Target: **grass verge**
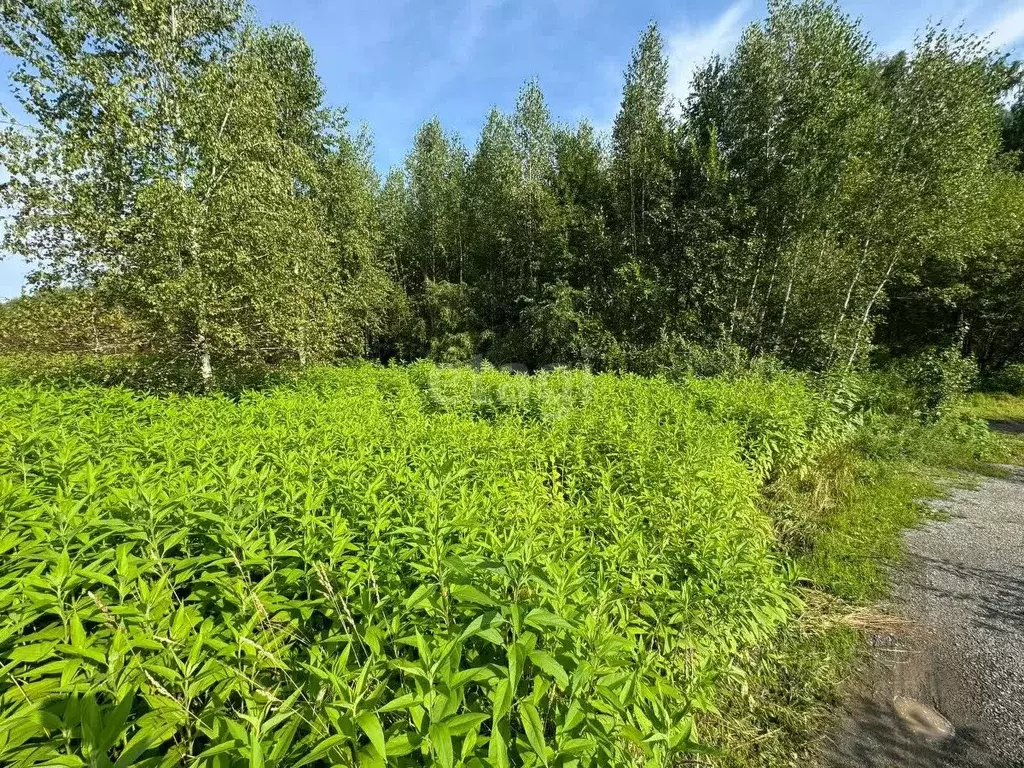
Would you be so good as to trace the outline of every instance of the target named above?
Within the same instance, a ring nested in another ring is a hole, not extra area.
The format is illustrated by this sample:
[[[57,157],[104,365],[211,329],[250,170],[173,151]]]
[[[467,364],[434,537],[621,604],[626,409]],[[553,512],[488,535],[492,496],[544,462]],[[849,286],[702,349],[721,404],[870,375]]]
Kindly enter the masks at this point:
[[[964,482],[964,471],[992,470],[989,462],[1011,461],[1024,441],[989,434],[968,416],[954,416],[937,423],[924,424],[889,415],[870,416],[854,441],[820,457],[811,471],[793,475],[766,489],[764,504],[778,527],[779,544],[798,569],[804,610],[755,655],[746,657],[723,687],[725,702],[715,735],[725,747],[713,764],[733,768],[817,765],[821,741],[832,727],[841,699],[843,686],[867,648],[867,631],[888,629],[893,620],[874,608],[890,592],[892,571],[904,561],[902,532],[936,515],[923,500],[940,497],[951,482]]]
[[[975,418],[1012,424],[1024,424],[1024,397],[1003,393],[978,393],[973,395],[968,402],[968,412]],[[1006,462],[1020,466],[1024,464],[1024,431],[1019,432],[1005,431],[998,434]]]
[[[1024,423],[1024,398],[1004,393],[975,393],[970,398],[967,405],[969,413],[977,418],[983,419]]]

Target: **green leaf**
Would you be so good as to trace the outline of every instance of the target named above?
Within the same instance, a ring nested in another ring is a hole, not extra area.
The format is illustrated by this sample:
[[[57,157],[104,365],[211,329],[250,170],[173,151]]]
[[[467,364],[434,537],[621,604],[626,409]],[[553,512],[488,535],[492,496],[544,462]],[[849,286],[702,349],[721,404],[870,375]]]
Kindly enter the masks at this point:
[[[502,678],[492,692],[493,720],[495,724],[499,723],[508,715],[511,710],[513,699],[513,693],[510,682],[507,678]]]
[[[568,740],[560,746],[558,751],[562,754],[575,755],[581,755],[595,750],[597,745],[593,739],[587,738],[574,738]]]
[[[475,586],[468,584],[453,584],[450,588],[450,592],[453,598],[459,602],[471,603],[487,607],[492,607],[497,605],[496,601]]]
[[[343,744],[349,743],[352,740],[347,735],[339,734],[330,737],[322,741],[308,753],[305,757],[295,764],[295,768],[301,768],[318,760],[324,756],[331,750]]]
[[[435,586],[428,584],[421,584],[405,602],[404,607],[406,611],[410,611],[430,605],[430,598],[435,590]]]
[[[115,764],[115,768],[126,768],[135,764],[137,758],[147,751],[155,748],[165,741],[173,730],[162,724],[143,728],[128,742]]]
[[[558,685],[563,688],[567,688],[569,684],[569,678],[567,673],[554,657],[547,653],[542,651],[534,651],[529,654],[530,661],[553,678]]]
[[[383,728],[379,718],[374,712],[365,712],[357,717],[357,722],[360,728],[363,732],[367,736],[382,759],[386,759],[387,755],[385,738]]]
[[[71,616],[70,625],[70,631],[71,645],[77,650],[84,650],[88,648],[86,634],[82,623],[77,614]]]
[[[50,643],[44,642],[20,646],[15,648],[9,652],[8,657],[12,662],[33,663],[37,662],[48,656],[54,649],[57,643]]]
[[[489,630],[492,630],[504,623],[505,620],[498,611],[489,611],[474,618],[461,634],[459,639],[463,640]]]
[[[478,726],[490,718],[490,715],[483,713],[464,713],[447,718],[444,723],[453,737],[463,736],[467,733],[478,728]]]
[[[357,752],[357,758],[360,768],[386,768],[387,763],[376,751],[372,746],[367,746]]]
[[[488,757],[491,763],[494,768],[509,768],[509,762],[505,737],[500,729],[496,728],[492,730],[488,746]]]
[[[553,613],[542,609],[533,609],[525,618],[524,623],[528,626],[541,630],[548,627],[555,627],[567,630],[571,630],[572,626],[569,622]]]
[[[572,701],[567,711],[563,722],[559,730],[568,733],[575,729],[579,724],[583,722],[585,718],[585,714],[581,706],[578,701]]]
[[[543,731],[543,725],[538,711],[535,706],[528,702],[524,701],[519,704],[521,720],[529,742],[535,752],[546,766],[548,763],[547,753]]]
[[[526,656],[526,652],[518,641],[508,648],[507,654],[508,666],[508,677],[513,694],[517,691],[519,682],[523,671],[523,667]]]
[[[237,751],[239,746],[233,741],[228,741],[211,747],[205,750],[194,758],[199,761],[228,752]]]
[[[421,702],[423,697],[418,694],[410,693],[399,697],[390,701],[377,709],[378,713],[383,714],[395,711],[408,709],[412,706]]]
[[[443,724],[437,723],[431,725],[429,729],[429,738],[439,764],[443,768],[451,768],[454,764],[454,754],[451,734],[447,726]]]
[[[105,713],[103,727],[101,735],[102,748],[108,750],[118,743],[123,729],[132,711],[135,699],[135,691],[129,691],[113,710]]]
[[[251,737],[250,744],[250,753],[249,768],[264,768],[264,759],[262,746],[258,732],[254,732]]]
[[[420,744],[420,737],[414,733],[400,733],[393,736],[387,741],[386,746],[387,754],[393,758],[407,755],[413,752]]]

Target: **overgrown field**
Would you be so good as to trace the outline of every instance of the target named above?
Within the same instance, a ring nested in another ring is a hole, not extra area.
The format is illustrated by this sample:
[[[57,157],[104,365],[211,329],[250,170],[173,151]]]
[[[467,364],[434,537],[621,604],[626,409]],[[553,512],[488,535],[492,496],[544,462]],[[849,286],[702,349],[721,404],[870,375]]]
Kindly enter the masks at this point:
[[[658,380],[567,372],[529,378],[418,366],[386,369],[366,365],[316,371],[289,385],[239,397],[141,397],[126,390],[9,383],[0,390],[0,764],[269,766],[388,765],[667,765],[715,750],[726,678],[731,692],[743,688],[744,660],[773,645],[802,607],[796,550],[809,548],[807,526],[761,498],[766,485],[795,478],[851,440],[860,417],[842,390],[825,397],[796,375],[669,383]],[[829,572],[829,566],[805,556],[809,569]]]

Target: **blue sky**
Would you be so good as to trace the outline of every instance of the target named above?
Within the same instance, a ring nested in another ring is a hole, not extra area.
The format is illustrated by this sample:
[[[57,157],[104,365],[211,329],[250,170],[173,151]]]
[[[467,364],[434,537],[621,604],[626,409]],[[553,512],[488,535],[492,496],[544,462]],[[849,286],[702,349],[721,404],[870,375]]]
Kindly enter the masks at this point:
[[[602,128],[609,126],[617,109],[623,71],[639,33],[651,19],[658,22],[665,37],[671,68],[671,88],[684,96],[692,68],[714,51],[728,52],[746,24],[765,14],[764,0],[711,1],[640,0],[254,0],[260,21],[293,24],[307,37],[315,52],[330,104],[347,106],[352,123],[369,125],[375,140],[375,163],[382,170],[401,161],[419,124],[437,114],[448,129],[460,132],[471,147],[491,105],[510,110],[521,83],[537,76],[556,118],[567,122],[585,118]],[[895,50],[910,44],[915,32],[930,20],[963,25],[969,30],[991,35],[995,47],[1024,54],[1024,0],[848,0],[842,4],[851,15],[859,16],[881,50]],[[25,268],[19,261],[0,261],[0,298],[19,294]],[[0,55],[0,74],[5,75],[11,64]],[[0,103],[10,100],[6,86],[0,93]]]

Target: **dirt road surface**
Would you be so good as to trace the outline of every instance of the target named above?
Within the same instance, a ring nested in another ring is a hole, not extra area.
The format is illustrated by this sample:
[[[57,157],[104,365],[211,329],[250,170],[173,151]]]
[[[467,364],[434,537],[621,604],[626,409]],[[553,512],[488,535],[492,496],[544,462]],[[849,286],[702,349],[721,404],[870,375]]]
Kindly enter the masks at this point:
[[[949,498],[932,504],[949,515],[947,520],[934,521],[905,535],[910,559],[907,569],[899,575],[895,599],[884,608],[908,621],[901,631],[876,633],[871,638],[873,648],[860,680],[852,688],[840,726],[826,745],[826,763],[834,768],[1024,768],[1024,469],[1013,469],[1005,479],[983,479],[976,489],[956,489]],[[906,701],[922,705],[918,710],[932,715],[939,712],[956,730],[948,739],[925,736],[906,715]]]

